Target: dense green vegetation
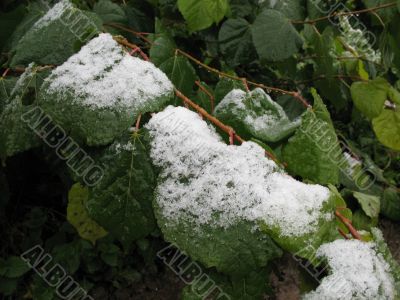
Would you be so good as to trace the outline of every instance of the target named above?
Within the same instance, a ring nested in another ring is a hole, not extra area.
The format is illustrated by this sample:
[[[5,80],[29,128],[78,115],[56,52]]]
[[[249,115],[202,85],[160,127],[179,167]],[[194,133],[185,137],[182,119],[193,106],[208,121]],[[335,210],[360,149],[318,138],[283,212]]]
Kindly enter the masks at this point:
[[[383,0],[342,1],[294,0],[63,0],[59,2],[8,0],[0,4],[0,157],[2,161],[0,168],[0,294],[11,299],[89,299],[101,290],[98,299],[204,299],[262,299],[267,295],[273,299],[275,291],[268,282],[284,254],[294,257],[303,273],[299,287],[304,299],[320,299],[328,294],[334,299],[400,299],[400,270],[378,228],[380,218],[400,223],[400,1]],[[179,282],[174,294],[148,294],[134,290],[145,284],[146,278],[162,279],[170,266]],[[69,275],[75,285],[61,287],[62,279]],[[203,277],[213,283],[210,290],[199,283]],[[357,272],[367,274],[362,284],[353,275]],[[354,253],[354,260],[341,257],[341,253]],[[341,276],[345,285],[335,284],[335,276]],[[127,289],[134,289],[129,295],[118,294]]]

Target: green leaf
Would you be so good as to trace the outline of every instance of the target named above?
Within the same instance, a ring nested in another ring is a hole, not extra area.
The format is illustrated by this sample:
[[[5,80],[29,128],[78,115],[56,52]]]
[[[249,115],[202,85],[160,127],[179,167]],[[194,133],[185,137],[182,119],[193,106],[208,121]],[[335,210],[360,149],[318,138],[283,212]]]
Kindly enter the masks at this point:
[[[379,216],[380,210],[380,198],[376,196],[366,194],[359,192],[353,192],[354,197],[357,199],[366,215],[370,217],[371,218],[376,218]]]
[[[19,41],[26,32],[30,30],[33,25],[45,14],[45,7],[42,2],[32,2],[27,5],[26,9],[27,11],[23,19],[19,21],[19,23],[12,34],[7,42],[7,50],[15,48]]]
[[[252,32],[253,42],[260,58],[269,61],[280,61],[288,58],[297,52],[301,46],[303,42],[302,38],[287,18],[279,11],[268,9],[264,9],[257,17],[252,27]]]
[[[382,113],[377,117],[372,120],[373,129],[379,141],[384,145],[388,147],[397,151],[400,151],[400,109],[398,104],[395,109],[383,109]]]
[[[164,35],[160,36],[161,37],[156,38],[150,49],[150,57],[152,62],[157,66],[159,66],[167,60],[175,55],[175,52],[176,46],[173,40],[170,38]]]
[[[394,187],[389,187],[385,189],[381,198],[381,210],[383,215],[395,221],[400,221],[400,196],[398,190]]]
[[[207,225],[202,226],[200,230],[193,230],[193,225],[188,221],[181,220],[179,224],[170,222],[161,212],[156,202],[154,202],[155,212],[158,224],[166,240],[178,246],[180,250],[188,254],[193,260],[198,261],[208,268],[214,267],[220,272],[230,274],[241,275],[256,269],[267,265],[269,261],[280,256],[282,253],[280,249],[266,233],[254,229],[254,224],[247,222],[240,222],[225,229],[214,227]]]
[[[99,239],[107,235],[106,231],[94,221],[90,218],[86,210],[85,205],[88,198],[88,189],[83,187],[78,183],[71,187],[68,196],[67,219],[76,229],[82,238],[90,241],[94,244]]]
[[[178,0],[178,7],[188,24],[188,27],[191,32],[201,30],[210,27],[213,23],[217,23],[222,20],[225,15],[229,9],[229,4],[227,0]]]
[[[313,109],[315,114],[317,118],[324,121],[331,126],[331,127],[334,131],[334,126],[329,112],[320,96],[317,92],[315,88],[311,88],[311,93],[314,99]]]
[[[167,75],[174,85],[176,89],[180,90],[182,93],[187,95],[191,93],[193,88],[194,83],[197,78],[196,72],[195,70],[187,58],[185,57],[175,55],[175,56],[170,58],[160,65],[160,69]]]
[[[219,32],[218,37],[219,46],[224,58],[231,67],[235,67],[241,64],[246,64],[254,60],[256,57],[251,35],[251,28],[249,23],[245,19],[239,18],[237,19],[229,19],[223,23]]]
[[[386,80],[382,78],[378,78],[371,81],[365,82],[356,82],[352,84],[351,89],[351,93],[355,106],[370,119],[372,119],[380,115],[383,109],[384,104],[388,97],[388,91],[390,86]]]
[[[370,228],[377,226],[378,222],[378,218],[373,218],[373,219],[369,217],[360,209],[353,214],[352,225],[360,231],[362,230],[369,231],[372,229]]]
[[[66,1],[54,5],[59,7],[62,6],[64,10],[57,18],[52,19],[44,16],[33,25],[18,42],[13,50],[15,54],[12,59],[10,65],[14,67],[20,65],[27,65],[33,61],[41,65],[53,64],[58,65],[62,63],[69,57],[76,52],[85,41],[101,30],[101,21],[94,13],[82,11],[74,7]],[[48,13],[52,13],[51,9]]]
[[[142,132],[134,138],[127,134],[120,138],[111,145],[107,147],[96,161],[97,164],[103,166],[107,171],[99,183],[94,187],[89,189],[89,197],[86,203],[87,210],[90,217],[107,230],[115,237],[127,245],[133,241],[144,237],[155,229],[155,223],[151,203],[153,195],[153,190],[155,186],[155,179],[150,159],[147,154],[147,151],[142,141]]]
[[[98,2],[94,4],[93,11],[103,20],[103,24],[110,23],[115,23],[126,24],[127,22],[127,18],[124,9],[117,4],[114,3],[109,0],[101,0]]]
[[[323,244],[334,240],[338,237],[337,228],[337,222],[335,218],[327,218],[327,216],[332,216],[332,212],[336,209],[336,204],[338,196],[331,192],[329,199],[323,204],[323,207],[319,211],[319,216],[317,221],[316,230],[299,236],[285,236],[281,234],[282,229],[278,227],[271,227],[264,223],[260,224],[262,230],[270,235],[278,245],[285,250],[302,258],[309,259],[313,257],[315,249],[316,249]]]
[[[314,83],[323,97],[331,102],[337,110],[342,110],[346,105],[348,94],[348,89],[341,80],[338,80],[336,76],[343,73],[342,67],[339,61],[335,57],[334,55],[326,55],[335,51],[336,46],[334,33],[332,27],[328,27],[323,31],[322,35],[317,35],[313,29],[309,29],[313,31],[313,37],[310,42],[312,44],[316,58],[313,60],[314,70],[314,77],[319,79],[314,81]]]
[[[269,142],[276,142],[286,137],[295,131],[296,127],[299,127],[299,122],[291,122],[280,105],[274,102],[262,89],[258,88],[249,93],[239,90],[233,90],[219,103],[214,112],[217,118],[228,125],[234,128],[238,134],[246,138],[253,137]]]
[[[283,159],[288,165],[287,169],[291,172],[304,178],[320,184],[337,184],[339,181],[339,167],[337,161],[337,156],[341,151],[336,134],[332,126],[323,119],[318,118],[316,114],[309,109],[302,117],[302,124],[293,137],[291,137],[283,149]]]
[[[15,256],[11,256],[4,260],[0,260],[0,276],[6,277],[9,278],[16,278],[20,277],[29,271],[30,269],[29,265],[25,262],[19,257]]]
[[[109,34],[102,34],[83,47],[80,52],[73,56],[64,64],[55,69],[42,86],[39,93],[39,105],[46,113],[52,117],[54,123],[63,128],[77,143],[91,146],[106,145],[110,143],[128,129],[135,121],[139,114],[158,110],[164,106],[166,102],[170,100],[173,92],[172,84],[164,74],[152,64],[130,56],[112,38]],[[108,46],[97,50],[101,42],[106,42]],[[100,93],[99,90],[105,88],[106,85],[108,93]],[[90,72],[84,71],[80,72],[80,68],[92,70]],[[121,77],[120,72],[124,73],[126,77]],[[57,87],[52,88],[53,84]]]

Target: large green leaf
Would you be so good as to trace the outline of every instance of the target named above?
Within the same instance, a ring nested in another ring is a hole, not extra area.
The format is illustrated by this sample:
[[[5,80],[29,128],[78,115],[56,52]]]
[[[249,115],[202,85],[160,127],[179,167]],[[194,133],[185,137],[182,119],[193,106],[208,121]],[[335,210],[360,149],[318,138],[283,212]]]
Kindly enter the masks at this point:
[[[239,146],[229,146],[221,142],[219,138],[196,113],[181,107],[167,107],[164,111],[155,115],[146,126],[149,130],[152,138],[150,155],[155,165],[160,168],[159,178],[154,200],[155,216],[166,240],[175,244],[194,259],[199,261],[207,267],[215,267],[220,271],[232,274],[241,274],[255,268],[265,266],[274,255],[276,246],[270,238],[271,236],[279,246],[289,251],[297,252],[311,244],[317,247],[322,243],[334,239],[338,235],[336,223],[333,213],[336,206],[336,196],[322,186],[305,184],[297,181],[281,171],[277,165],[266,158],[264,149],[252,142],[247,142]],[[310,255],[307,251],[302,257]]]
[[[178,0],[178,7],[188,24],[189,30],[193,32],[207,28],[213,24],[213,23],[217,23],[222,20],[222,19],[229,10],[229,4],[227,0]]]
[[[373,128],[376,135],[379,141],[384,145],[388,147],[397,151],[400,151],[400,109],[398,105],[393,109],[383,109],[382,113],[377,117],[372,120]]]
[[[382,78],[378,78],[371,81],[365,82],[354,82],[351,87],[351,93],[355,106],[370,119],[372,119],[380,115],[383,109],[384,104],[388,97],[388,91],[390,86],[386,80]]]
[[[39,100],[39,105],[52,117],[54,122],[63,128],[76,142],[91,145],[105,145],[111,142],[134,123],[139,114],[158,110],[171,98],[173,87],[167,76],[149,62],[145,62],[138,58],[130,56],[115,42],[109,34],[101,34],[82,48],[80,52],[69,58],[67,62],[55,69],[40,89]]]
[[[67,220],[75,227],[79,234],[82,238],[90,241],[94,244],[97,240],[107,235],[106,231],[94,221],[89,217],[85,207],[85,203],[88,198],[88,189],[83,187],[78,183],[71,187],[68,196]]]
[[[267,265],[269,261],[280,256],[282,252],[280,249],[266,233],[254,229],[255,224],[248,222],[240,222],[226,229],[214,227],[208,225],[202,226],[201,230],[193,230],[194,225],[188,220],[182,220],[178,223],[173,223],[162,214],[155,200],[154,205],[157,222],[166,240],[177,245],[181,251],[185,252],[193,259],[200,262],[208,268],[214,267],[219,271],[228,274],[241,275]]]
[[[130,134],[126,133],[111,145],[107,147],[96,161],[97,164],[103,167],[106,171],[100,182],[92,188],[89,189],[89,197],[86,202],[87,211],[90,217],[107,230],[114,236],[127,245],[133,241],[144,237],[155,229],[155,223],[152,208],[152,203],[153,190],[155,186],[155,178],[150,160],[145,147],[140,136],[133,138]]]
[[[12,49],[15,53],[10,64],[11,66],[26,65],[32,62],[39,64],[53,64],[58,65],[64,62],[70,56],[77,51],[87,38],[92,36],[101,30],[101,21],[95,14],[77,9],[67,0],[63,0],[57,4],[32,26],[18,42],[18,44]]]
[[[220,50],[224,57],[231,67],[234,67],[241,64],[245,64],[250,62],[256,58],[255,51],[252,40],[251,33],[251,28],[249,23],[245,19],[239,18],[237,19],[229,19],[223,23],[219,32],[218,38]]]
[[[218,105],[215,109],[215,114],[217,118],[234,128],[238,134],[246,138],[255,137],[267,142],[276,142],[290,135],[299,126],[299,122],[291,122],[280,105],[274,102],[262,89],[258,88],[249,93],[236,89],[231,91]]]
[[[290,57],[291,56],[296,53],[301,46],[303,42],[302,38],[287,18],[280,12],[276,10],[264,9],[257,17],[252,27],[252,32],[253,42],[260,57],[262,59],[270,61],[280,61]]]
[[[341,151],[336,134],[331,122],[327,122],[330,118],[326,108],[322,109],[324,106],[321,99],[314,92],[314,102],[315,111],[308,110],[302,117],[302,124],[293,137],[290,138],[288,144],[284,146],[282,154],[284,160],[288,165],[288,170],[293,173],[320,184],[328,184],[326,183],[337,184],[339,181],[339,167],[338,162],[341,156]]]

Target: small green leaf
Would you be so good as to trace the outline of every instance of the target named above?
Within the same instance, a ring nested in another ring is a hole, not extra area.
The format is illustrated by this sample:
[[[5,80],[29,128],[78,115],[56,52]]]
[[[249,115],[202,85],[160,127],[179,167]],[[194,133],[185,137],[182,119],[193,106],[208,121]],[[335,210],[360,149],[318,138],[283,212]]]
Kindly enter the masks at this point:
[[[353,192],[354,197],[357,199],[366,215],[371,218],[376,218],[379,216],[380,210],[380,198],[376,196],[366,194],[359,192]]]
[[[246,92],[237,89],[233,90],[219,103],[214,112],[217,118],[228,125],[234,127],[237,133],[245,138],[255,137],[266,142],[276,142],[286,137],[295,131],[295,129],[299,126],[299,122],[291,122],[280,105],[274,102],[262,89],[258,88],[250,92]]]
[[[229,5],[228,0],[178,0],[178,7],[188,24],[188,27],[191,32],[201,30],[210,27],[213,23],[217,23],[222,20],[225,15],[229,9]]]
[[[252,27],[252,32],[253,42],[260,57],[262,59],[270,61],[280,61],[290,57],[298,51],[303,42],[301,37],[290,21],[279,11],[268,9],[264,9],[257,17]]]
[[[379,141],[384,145],[396,151],[400,151],[400,109],[398,104],[395,109],[383,109],[382,113],[377,117],[372,120],[373,129]]]
[[[372,119],[380,115],[383,109],[385,101],[388,97],[388,91],[390,86],[386,80],[382,78],[378,78],[372,81],[364,82],[356,82],[352,84],[351,89],[351,93],[353,101],[356,107],[370,119]]]
[[[82,238],[90,241],[94,244],[99,239],[107,235],[107,231],[106,231],[94,221],[90,218],[87,212],[85,207],[85,203],[88,198],[88,189],[83,187],[78,183],[73,185],[68,194],[67,220],[75,227],[79,234]]]

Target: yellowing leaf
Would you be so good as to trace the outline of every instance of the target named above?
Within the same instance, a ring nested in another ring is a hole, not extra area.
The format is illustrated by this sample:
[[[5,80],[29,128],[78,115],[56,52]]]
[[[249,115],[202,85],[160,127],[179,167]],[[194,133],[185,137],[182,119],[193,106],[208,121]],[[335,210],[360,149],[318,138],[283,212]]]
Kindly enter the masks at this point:
[[[108,233],[92,219],[89,216],[84,205],[85,202],[88,197],[88,189],[84,187],[77,183],[70,189],[68,197],[69,201],[67,209],[67,220],[75,227],[79,234],[82,238],[90,241],[94,244],[97,240],[107,235]]]
[[[373,128],[376,135],[379,141],[384,145],[390,148],[395,150],[400,151],[400,112],[398,106],[395,110],[389,109],[384,109],[380,115],[372,120]]]

